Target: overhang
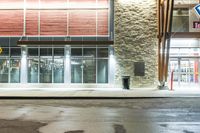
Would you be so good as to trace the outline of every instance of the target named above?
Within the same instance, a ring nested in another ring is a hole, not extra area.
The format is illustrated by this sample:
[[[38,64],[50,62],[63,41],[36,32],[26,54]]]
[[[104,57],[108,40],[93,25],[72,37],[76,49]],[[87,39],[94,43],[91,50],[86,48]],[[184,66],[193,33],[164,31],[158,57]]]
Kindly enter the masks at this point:
[[[200,33],[198,32],[172,32],[168,34],[172,37],[170,38],[200,38]]]
[[[29,46],[34,45],[113,45],[114,43],[114,41],[32,41],[28,40],[30,41],[19,40],[18,42],[17,40],[17,45],[25,45]]]

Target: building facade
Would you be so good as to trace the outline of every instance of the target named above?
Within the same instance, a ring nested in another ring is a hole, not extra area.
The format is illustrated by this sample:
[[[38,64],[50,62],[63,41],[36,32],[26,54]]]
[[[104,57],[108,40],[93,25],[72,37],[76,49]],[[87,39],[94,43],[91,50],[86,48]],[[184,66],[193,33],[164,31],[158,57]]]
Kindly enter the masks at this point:
[[[156,0],[145,0],[141,2],[128,0],[76,0],[13,0],[11,1],[3,0],[0,5],[0,43],[2,51],[0,55],[0,82],[6,84],[14,83],[41,84],[57,83],[66,84],[76,84],[89,85],[87,84],[121,86],[121,80],[122,76],[130,76],[131,80],[131,87],[141,87],[154,85],[156,78],[156,72],[157,68],[156,59]],[[146,73],[142,76],[134,76],[134,67],[136,62],[143,62]],[[68,42],[65,44],[60,44],[60,42]],[[92,42],[95,44],[87,44],[87,42]],[[151,11],[148,15],[146,11]],[[114,43],[106,44],[113,41]],[[72,42],[76,42],[75,46]]]
[[[158,76],[158,63],[157,59],[158,55],[157,32],[157,1],[155,0],[66,0],[2,0],[0,6],[0,44],[2,51],[0,55],[0,82],[4,84],[16,83],[23,84],[21,83],[32,84],[52,85],[60,84],[81,85],[86,86],[90,85],[99,86],[115,86],[120,87],[122,84],[122,76],[130,76],[130,84],[132,88],[137,87],[148,87],[157,86]],[[174,72],[174,82],[180,84],[183,82],[191,83],[191,82],[199,84],[199,49],[200,43],[198,35],[199,30],[198,26],[194,28],[195,22],[199,23],[199,19],[192,8],[200,2],[198,1],[180,0],[174,0],[173,18],[170,54],[169,71],[169,82],[172,69]]]
[[[170,75],[173,70],[174,74],[174,78],[173,79],[175,86],[180,87],[190,86],[191,87],[195,87],[199,88],[200,74],[199,76],[200,70],[200,35],[199,37],[200,28],[198,25],[200,22],[200,16],[195,12],[194,7],[198,5],[200,1],[192,0],[186,0],[182,1],[176,0],[174,2],[173,16],[172,31],[172,35],[170,52],[169,73],[169,82],[171,77]]]

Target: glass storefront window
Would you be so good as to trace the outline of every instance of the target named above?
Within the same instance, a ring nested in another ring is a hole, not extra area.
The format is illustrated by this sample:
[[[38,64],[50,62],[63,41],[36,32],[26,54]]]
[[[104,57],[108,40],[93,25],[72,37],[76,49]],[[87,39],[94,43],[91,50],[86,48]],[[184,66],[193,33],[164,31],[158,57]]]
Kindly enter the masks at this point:
[[[63,83],[64,81],[64,63],[63,59],[54,59],[54,83]]]
[[[9,71],[9,60],[7,59],[0,59],[0,83],[8,83]]]
[[[182,8],[184,9],[179,8],[181,9],[174,9],[173,14],[173,20],[172,18],[173,22],[172,27],[172,32],[189,32],[189,9],[185,8],[187,9]]]
[[[19,83],[20,81],[20,59],[10,59],[10,82],[13,83]]]
[[[64,48],[54,48],[54,56],[64,56]]]
[[[108,48],[98,48],[97,51],[97,57],[100,58],[108,58]]]
[[[40,56],[52,56],[52,48],[40,48]]]
[[[96,48],[84,48],[83,51],[83,56],[86,57],[92,57],[92,58],[96,57]]]
[[[82,56],[82,48],[71,48],[71,56]]]
[[[21,48],[11,48],[11,56],[21,56]]]
[[[38,48],[28,48],[28,56],[38,56]]]
[[[40,58],[40,83],[51,83],[52,81],[52,58],[50,57],[48,58]]]
[[[108,60],[106,59],[98,59],[97,62],[98,66],[97,67],[97,82],[100,83],[108,83]]]
[[[83,69],[82,63],[82,59],[71,59],[71,82],[74,83],[82,83],[82,67]]]
[[[171,48],[170,51],[170,56],[173,57],[171,56],[178,57],[184,57],[182,56],[191,57],[195,57],[200,55],[199,51],[200,49],[198,48]]]
[[[170,56],[179,56],[179,48],[171,48],[170,51]]]
[[[28,83],[38,83],[38,69],[39,63],[38,59],[29,59],[28,62]]]
[[[83,83],[96,83],[96,60],[94,59],[83,59]]]
[[[2,54],[1,52],[0,56],[6,57],[4,56],[9,56],[9,48],[2,48]]]
[[[103,48],[105,47],[100,48],[89,47],[85,48],[72,48],[71,51],[71,82],[74,83],[108,83],[108,48]],[[83,54],[82,52],[83,50]]]
[[[76,47],[71,49],[71,83],[108,83],[108,48],[104,47],[99,48],[97,47],[84,47],[80,48]],[[28,83],[64,83],[64,48],[60,47],[54,48],[43,47],[41,48],[27,48],[27,79]],[[4,48],[4,55],[0,60],[0,83],[20,83],[20,78],[21,48],[14,47],[16,48]]]

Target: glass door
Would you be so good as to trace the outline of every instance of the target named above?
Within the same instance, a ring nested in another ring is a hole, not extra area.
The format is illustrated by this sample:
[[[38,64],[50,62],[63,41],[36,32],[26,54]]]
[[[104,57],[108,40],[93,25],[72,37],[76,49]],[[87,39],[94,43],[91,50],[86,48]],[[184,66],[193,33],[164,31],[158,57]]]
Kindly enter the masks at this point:
[[[169,75],[171,75],[171,72],[174,71],[173,76],[174,74],[173,79],[174,85],[183,86],[188,85],[193,86],[193,87],[198,85],[199,83],[199,67],[200,69],[199,63],[199,59],[197,58],[173,58],[175,59],[170,59],[169,70]],[[170,82],[171,79],[169,79]],[[170,76],[168,77],[170,78]]]
[[[83,80],[84,78],[83,83],[96,83],[96,60],[94,59],[84,59],[83,62],[82,66],[83,64],[83,70],[82,68],[83,72]]]
[[[82,79],[83,78],[82,74],[83,76],[82,71],[82,59],[78,59],[74,58],[76,59],[71,59],[71,82],[74,83],[82,83]]]
[[[180,71],[180,76],[181,80],[180,80],[183,84],[193,82],[194,70],[194,68],[193,70],[194,66],[193,62],[192,62],[187,59],[182,60],[184,59],[182,59],[180,63],[181,73]]]
[[[52,83],[52,58],[50,57],[48,58],[40,58],[40,70],[39,68],[40,72],[40,83]]]
[[[81,58],[83,59],[72,59],[71,62],[71,79],[72,83],[96,83],[96,60],[94,59],[85,59]]]
[[[10,59],[10,82],[13,83],[20,83],[20,59]]]

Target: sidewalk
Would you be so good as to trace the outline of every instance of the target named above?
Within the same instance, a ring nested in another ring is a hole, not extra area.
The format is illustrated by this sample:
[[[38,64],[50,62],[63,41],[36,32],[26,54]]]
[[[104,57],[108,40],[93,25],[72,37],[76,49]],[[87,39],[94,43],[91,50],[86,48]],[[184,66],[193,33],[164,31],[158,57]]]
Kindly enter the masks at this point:
[[[0,98],[51,98],[145,98],[174,97],[200,97],[200,88],[179,89],[173,90],[175,91],[165,90],[159,90],[156,88],[136,88],[128,90],[126,90],[119,88],[0,88]]]

